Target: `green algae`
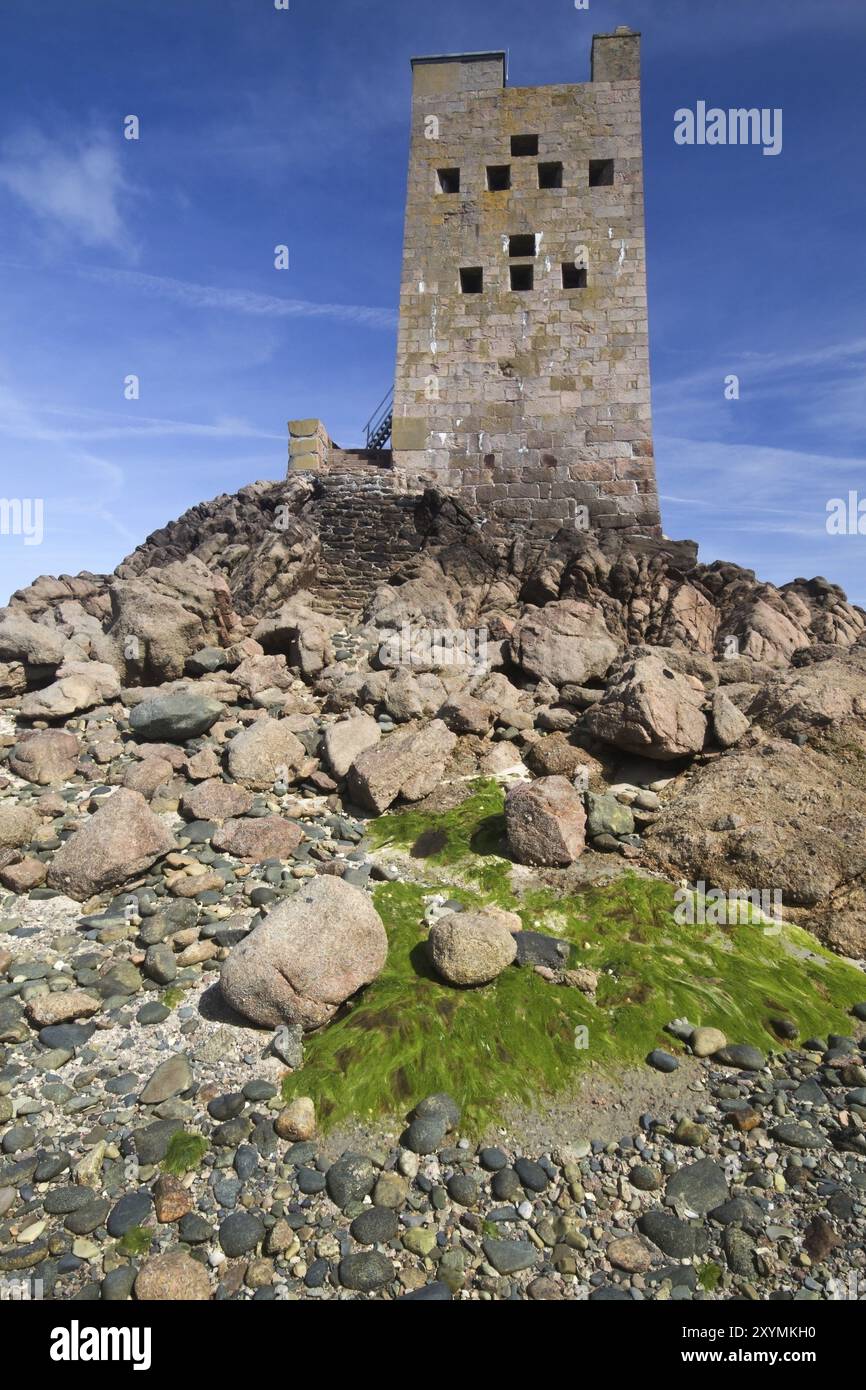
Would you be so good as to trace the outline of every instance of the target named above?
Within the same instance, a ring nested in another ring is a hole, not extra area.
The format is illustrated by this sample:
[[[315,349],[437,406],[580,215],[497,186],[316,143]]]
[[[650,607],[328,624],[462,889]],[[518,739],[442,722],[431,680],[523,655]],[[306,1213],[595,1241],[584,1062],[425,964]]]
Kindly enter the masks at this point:
[[[207,1139],[201,1134],[180,1130],[171,1136],[162,1165],[164,1172],[181,1178],[188,1172],[199,1167],[209,1147]]]
[[[123,1236],[117,1243],[117,1249],[121,1254],[132,1256],[142,1256],[148,1253],[156,1233],[151,1229],[139,1226],[134,1226],[125,1232]]]
[[[722,1268],[717,1264],[713,1262],[708,1262],[701,1267],[698,1271],[697,1278],[700,1286],[704,1291],[713,1292],[717,1286],[722,1276],[723,1272]]]
[[[416,873],[423,883],[381,883],[374,898],[389,935],[389,958],[380,976],[327,1028],[307,1039],[304,1068],[284,1081],[285,1098],[310,1094],[324,1130],[350,1119],[404,1114],[420,1097],[443,1089],[453,1093],[464,1110],[464,1128],[477,1131],[499,1118],[508,1101],[529,1105],[568,1088],[590,1062],[610,1068],[641,1063],[653,1047],[678,1048],[663,1026],[676,1017],[721,1028],[732,1040],[768,1048],[777,1044],[771,1023],[781,1017],[793,1020],[802,1036],[848,1030],[850,1006],[865,995],[863,976],[795,926],[769,929],[759,919],[731,927],[676,922],[673,886],[629,873],[610,883],[566,896],[542,887],[516,898],[509,879],[510,862],[497,853],[502,837],[502,792],[494,783],[481,783],[462,805],[438,816],[410,811],[380,818],[370,829],[374,844],[409,851],[421,841]],[[427,963],[424,920],[425,899],[441,891],[471,907],[494,903],[519,913],[525,927],[555,935],[571,943],[570,961],[598,972],[598,988],[594,1000],[573,988],[549,984],[530,969],[511,967],[485,987],[460,990],[439,982]]]

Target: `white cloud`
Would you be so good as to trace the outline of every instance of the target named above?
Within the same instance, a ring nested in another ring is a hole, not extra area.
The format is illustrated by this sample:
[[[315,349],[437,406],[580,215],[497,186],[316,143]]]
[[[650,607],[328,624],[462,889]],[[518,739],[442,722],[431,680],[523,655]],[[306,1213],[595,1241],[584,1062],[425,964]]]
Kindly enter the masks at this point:
[[[61,144],[59,140],[50,140],[35,129],[26,129],[7,140],[0,151],[0,185],[20,201],[45,225],[54,231],[69,234],[85,246],[121,246],[126,240],[121,204],[129,188],[124,178],[117,150],[104,136],[92,135],[75,143]]]
[[[202,284],[168,277],[112,268],[78,266],[76,270],[82,277],[135,290],[154,297],[168,299],[188,307],[210,309],[271,318],[330,318],[379,329],[392,329],[396,323],[396,313],[384,308],[286,298],[249,291]]]
[[[139,415],[133,406],[124,414],[92,409],[42,407],[42,415],[58,417],[65,422],[84,421],[83,426],[65,424],[57,428],[41,427],[50,439],[72,441],[87,441],[144,437],[198,437],[216,440],[239,439],[260,439],[285,443],[285,434],[260,429],[241,418],[222,414],[209,423]],[[0,424],[3,420],[3,400],[0,394]]]

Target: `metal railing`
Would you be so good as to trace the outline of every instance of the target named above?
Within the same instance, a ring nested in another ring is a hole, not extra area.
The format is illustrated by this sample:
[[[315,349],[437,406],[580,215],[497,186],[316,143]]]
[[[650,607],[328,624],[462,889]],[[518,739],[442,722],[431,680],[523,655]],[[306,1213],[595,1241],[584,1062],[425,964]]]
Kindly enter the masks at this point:
[[[365,425],[366,448],[372,450],[381,449],[390,437],[393,420],[393,402],[394,390],[392,385]]]

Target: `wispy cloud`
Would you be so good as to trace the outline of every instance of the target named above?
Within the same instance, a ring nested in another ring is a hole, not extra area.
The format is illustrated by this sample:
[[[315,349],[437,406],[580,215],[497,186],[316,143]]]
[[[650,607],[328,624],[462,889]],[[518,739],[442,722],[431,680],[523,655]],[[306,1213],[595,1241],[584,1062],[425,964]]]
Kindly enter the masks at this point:
[[[88,279],[171,301],[192,308],[211,309],[261,317],[282,318],[328,318],[378,329],[393,329],[397,319],[394,312],[380,307],[313,301],[258,293],[248,290],[206,285],[170,277],[114,268],[77,266],[76,273]]]
[[[65,450],[68,442],[65,432],[45,423],[38,410],[18,397],[9,389],[0,385],[0,435],[24,441],[44,443],[63,447],[67,465],[80,469],[83,474],[102,486],[110,496],[121,492],[125,480],[122,468],[115,462],[89,450],[77,448],[71,451]]]
[[[221,416],[209,423],[152,417],[95,410],[43,407],[41,414],[69,421],[90,421],[82,427],[65,425],[58,428],[42,426],[45,437],[70,441],[91,441],[140,437],[155,438],[187,437],[218,440],[257,439],[285,442],[285,434],[259,429],[243,419],[231,416]]]
[[[129,243],[122,212],[123,199],[131,190],[124,177],[117,150],[103,135],[95,134],[64,145],[62,134],[49,139],[36,128],[30,127],[20,131],[5,141],[0,152],[0,186],[22,203],[48,233],[70,235],[86,247],[128,247]]]

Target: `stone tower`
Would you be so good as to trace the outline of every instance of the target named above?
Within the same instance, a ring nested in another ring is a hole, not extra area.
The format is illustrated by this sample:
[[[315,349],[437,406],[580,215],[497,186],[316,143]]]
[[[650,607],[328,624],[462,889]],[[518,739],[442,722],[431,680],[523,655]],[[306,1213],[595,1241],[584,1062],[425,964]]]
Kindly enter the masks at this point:
[[[593,38],[590,83],[518,88],[506,87],[506,57],[501,51],[413,59],[412,119],[392,437],[395,464],[411,479],[463,494],[506,521],[551,532],[564,525],[629,528],[658,535],[659,517],[651,431],[640,100],[640,35],[623,29]]]

